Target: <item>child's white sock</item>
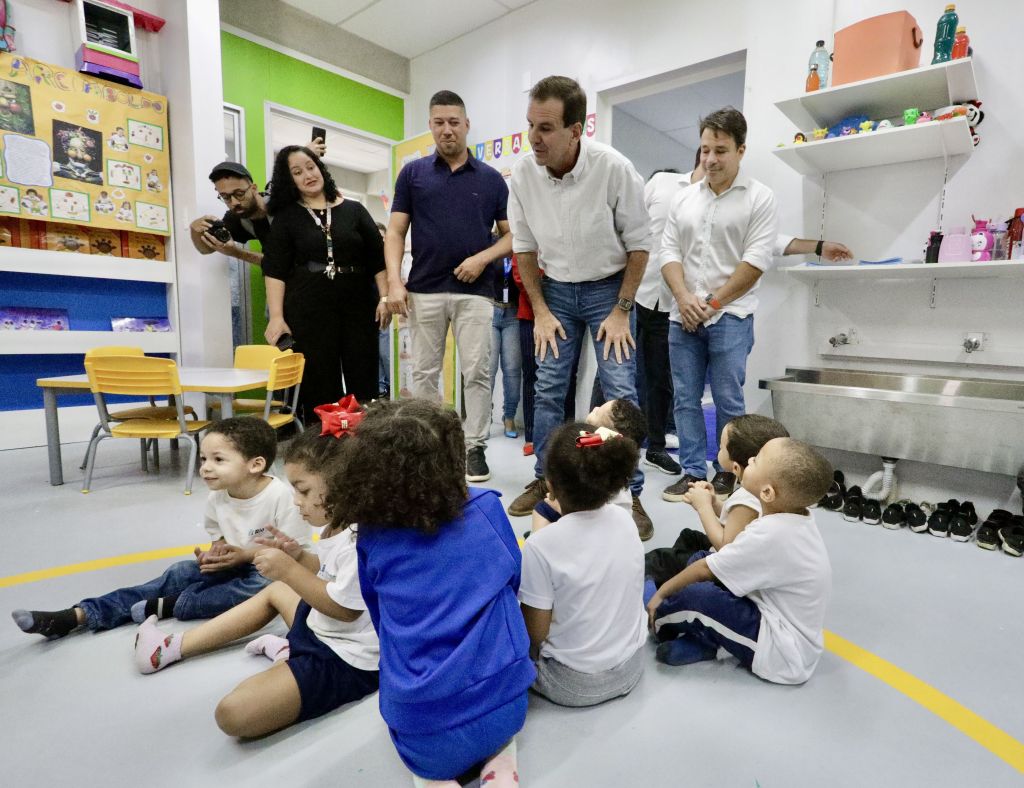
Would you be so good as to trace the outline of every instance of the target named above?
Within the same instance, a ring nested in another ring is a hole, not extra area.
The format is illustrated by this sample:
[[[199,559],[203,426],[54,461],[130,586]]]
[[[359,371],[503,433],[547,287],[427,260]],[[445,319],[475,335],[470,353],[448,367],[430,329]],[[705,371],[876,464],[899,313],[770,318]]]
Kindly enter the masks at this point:
[[[516,788],[519,782],[517,767],[516,744],[513,738],[504,749],[489,760],[481,770],[480,788]]]
[[[255,656],[264,655],[275,663],[288,658],[290,653],[290,645],[287,639],[273,634],[266,634],[249,642],[245,648],[246,653]]]
[[[134,650],[134,657],[136,666],[141,673],[148,674],[155,672],[182,659],[181,652],[182,635],[178,634],[168,634],[163,632],[156,626],[157,616],[152,614],[140,626],[136,635]]]

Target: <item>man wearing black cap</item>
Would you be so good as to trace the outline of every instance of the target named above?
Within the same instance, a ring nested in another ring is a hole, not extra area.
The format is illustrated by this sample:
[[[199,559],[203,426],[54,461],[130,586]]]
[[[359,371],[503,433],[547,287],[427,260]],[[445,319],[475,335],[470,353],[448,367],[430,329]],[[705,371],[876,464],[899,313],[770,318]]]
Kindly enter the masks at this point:
[[[227,205],[228,209],[221,220],[233,239],[223,243],[208,231],[217,218],[211,215],[205,215],[192,222],[190,226],[191,239],[196,250],[205,255],[217,252],[236,258],[257,266],[261,265],[263,254],[246,249],[245,244],[250,240],[256,239],[263,245],[269,235],[271,219],[266,210],[266,194],[259,192],[248,170],[239,163],[227,161],[217,165],[211,172],[209,178],[214,185],[220,199]]]

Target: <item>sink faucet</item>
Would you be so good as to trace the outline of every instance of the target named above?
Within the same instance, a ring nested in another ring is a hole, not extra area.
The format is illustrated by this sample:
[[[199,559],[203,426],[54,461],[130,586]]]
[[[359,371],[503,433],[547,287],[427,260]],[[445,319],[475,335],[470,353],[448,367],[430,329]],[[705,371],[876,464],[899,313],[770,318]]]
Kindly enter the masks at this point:
[[[963,348],[966,353],[971,353],[980,350],[981,346],[981,340],[976,337],[966,337],[963,342]]]
[[[832,347],[836,347],[849,344],[849,336],[845,333],[840,333],[829,338],[829,342]]]

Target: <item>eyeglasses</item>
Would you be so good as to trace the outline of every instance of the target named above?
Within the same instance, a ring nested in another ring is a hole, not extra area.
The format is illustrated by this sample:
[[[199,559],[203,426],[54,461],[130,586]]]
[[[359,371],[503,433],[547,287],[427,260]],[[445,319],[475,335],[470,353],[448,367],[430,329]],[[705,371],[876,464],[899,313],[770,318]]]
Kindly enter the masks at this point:
[[[234,191],[229,193],[218,193],[218,198],[225,203],[229,204],[233,201],[242,202],[251,189],[251,185],[249,188]]]

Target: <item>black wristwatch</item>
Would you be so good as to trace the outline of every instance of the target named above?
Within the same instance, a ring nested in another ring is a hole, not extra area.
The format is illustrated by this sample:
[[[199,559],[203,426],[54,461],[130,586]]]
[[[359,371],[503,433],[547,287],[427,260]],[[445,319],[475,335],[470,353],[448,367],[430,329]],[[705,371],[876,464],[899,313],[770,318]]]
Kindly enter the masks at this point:
[[[818,240],[816,244],[815,251],[816,256],[820,258],[822,256],[823,248],[823,240]]]
[[[616,305],[619,309],[627,313],[631,312],[634,307],[634,301],[630,299],[626,298],[619,298]]]

